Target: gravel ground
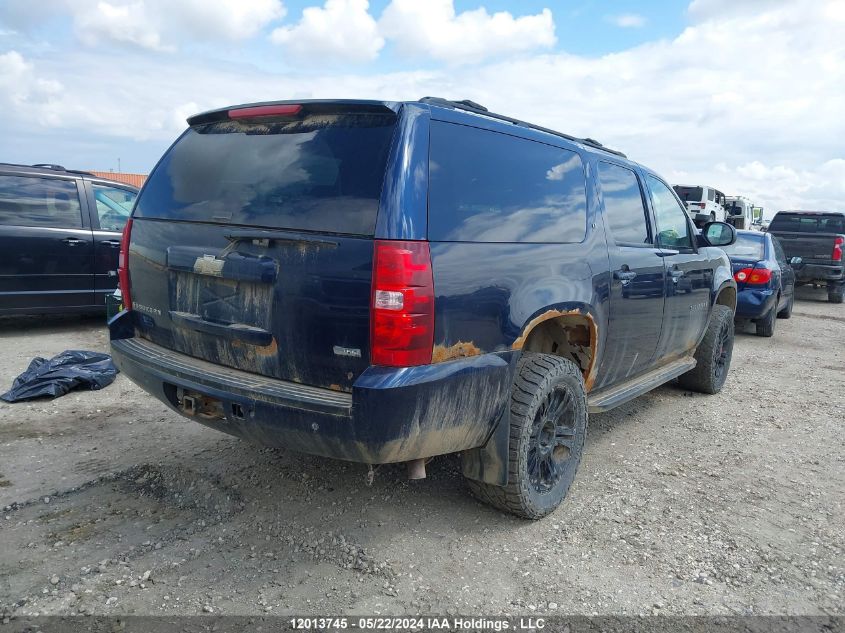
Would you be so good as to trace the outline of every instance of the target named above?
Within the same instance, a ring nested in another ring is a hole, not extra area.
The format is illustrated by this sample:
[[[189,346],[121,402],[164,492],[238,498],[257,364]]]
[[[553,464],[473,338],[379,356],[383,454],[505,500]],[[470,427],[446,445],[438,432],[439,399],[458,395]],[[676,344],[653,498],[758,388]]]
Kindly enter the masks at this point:
[[[46,614],[420,614],[669,614],[674,615],[845,614],[845,450],[843,444],[845,311],[827,303],[822,292],[801,288],[792,320],[778,322],[774,339],[738,334],[729,383],[719,396],[694,395],[667,385],[607,414],[591,416],[584,461],[568,498],[557,512],[541,522],[527,522],[495,511],[468,497],[454,455],[433,460],[426,481],[408,482],[401,466],[383,466],[367,487],[366,467],[253,446],[178,417],[121,376],[103,392],[75,392],[57,400],[0,406],[0,616]],[[35,355],[50,356],[67,348],[108,349],[102,319],[37,318],[0,321],[0,385],[9,385]]]

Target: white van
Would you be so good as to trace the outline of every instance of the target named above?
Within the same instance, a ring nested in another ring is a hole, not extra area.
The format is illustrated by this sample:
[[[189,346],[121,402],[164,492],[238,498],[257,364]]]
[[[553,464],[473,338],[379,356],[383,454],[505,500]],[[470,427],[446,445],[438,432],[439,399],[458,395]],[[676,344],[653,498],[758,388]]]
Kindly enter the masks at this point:
[[[713,187],[692,185],[674,185],[673,188],[681,200],[685,203],[687,210],[693,221],[699,224],[714,221],[727,221],[727,216],[725,208],[725,195]]]

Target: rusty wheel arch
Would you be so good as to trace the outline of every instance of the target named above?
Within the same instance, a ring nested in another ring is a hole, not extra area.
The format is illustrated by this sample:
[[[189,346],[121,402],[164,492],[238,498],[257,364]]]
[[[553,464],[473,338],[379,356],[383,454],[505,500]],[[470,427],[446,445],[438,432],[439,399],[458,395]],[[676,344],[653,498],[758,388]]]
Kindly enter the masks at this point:
[[[595,382],[596,356],[598,341],[598,329],[595,319],[588,313],[576,310],[549,310],[537,316],[526,324],[520,336],[513,342],[512,349],[557,355],[575,362],[581,370],[585,384],[585,388],[589,392]]]

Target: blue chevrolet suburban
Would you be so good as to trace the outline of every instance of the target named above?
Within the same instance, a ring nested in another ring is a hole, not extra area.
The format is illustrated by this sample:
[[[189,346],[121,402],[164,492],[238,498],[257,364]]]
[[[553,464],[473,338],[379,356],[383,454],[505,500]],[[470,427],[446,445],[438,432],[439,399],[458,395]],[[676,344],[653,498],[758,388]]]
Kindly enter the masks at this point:
[[[673,189],[657,174],[590,139],[580,139],[490,112],[474,102],[426,98],[412,102],[344,101],[273,102],[230,107],[196,115],[154,169],[141,192],[123,236],[119,274],[126,309],[110,321],[111,348],[121,370],[144,389],[180,413],[210,427],[257,443],[369,464],[408,462],[410,477],[424,477],[427,458],[460,451],[471,492],[491,504],[524,517],[539,518],[553,511],[567,494],[582,455],[589,412],[605,411],[675,378],[683,388],[714,394],[724,385],[731,361],[736,290],[729,260],[719,247],[737,239],[732,226],[714,221],[697,232]]]

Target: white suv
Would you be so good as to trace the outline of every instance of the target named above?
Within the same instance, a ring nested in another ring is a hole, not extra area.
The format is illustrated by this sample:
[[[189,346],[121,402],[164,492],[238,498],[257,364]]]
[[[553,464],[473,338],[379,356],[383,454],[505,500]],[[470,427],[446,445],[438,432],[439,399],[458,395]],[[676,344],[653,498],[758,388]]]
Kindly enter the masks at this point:
[[[684,185],[673,185],[674,190],[685,205],[690,216],[697,224],[715,221],[726,221],[725,198],[724,194],[712,187],[706,186]]]

